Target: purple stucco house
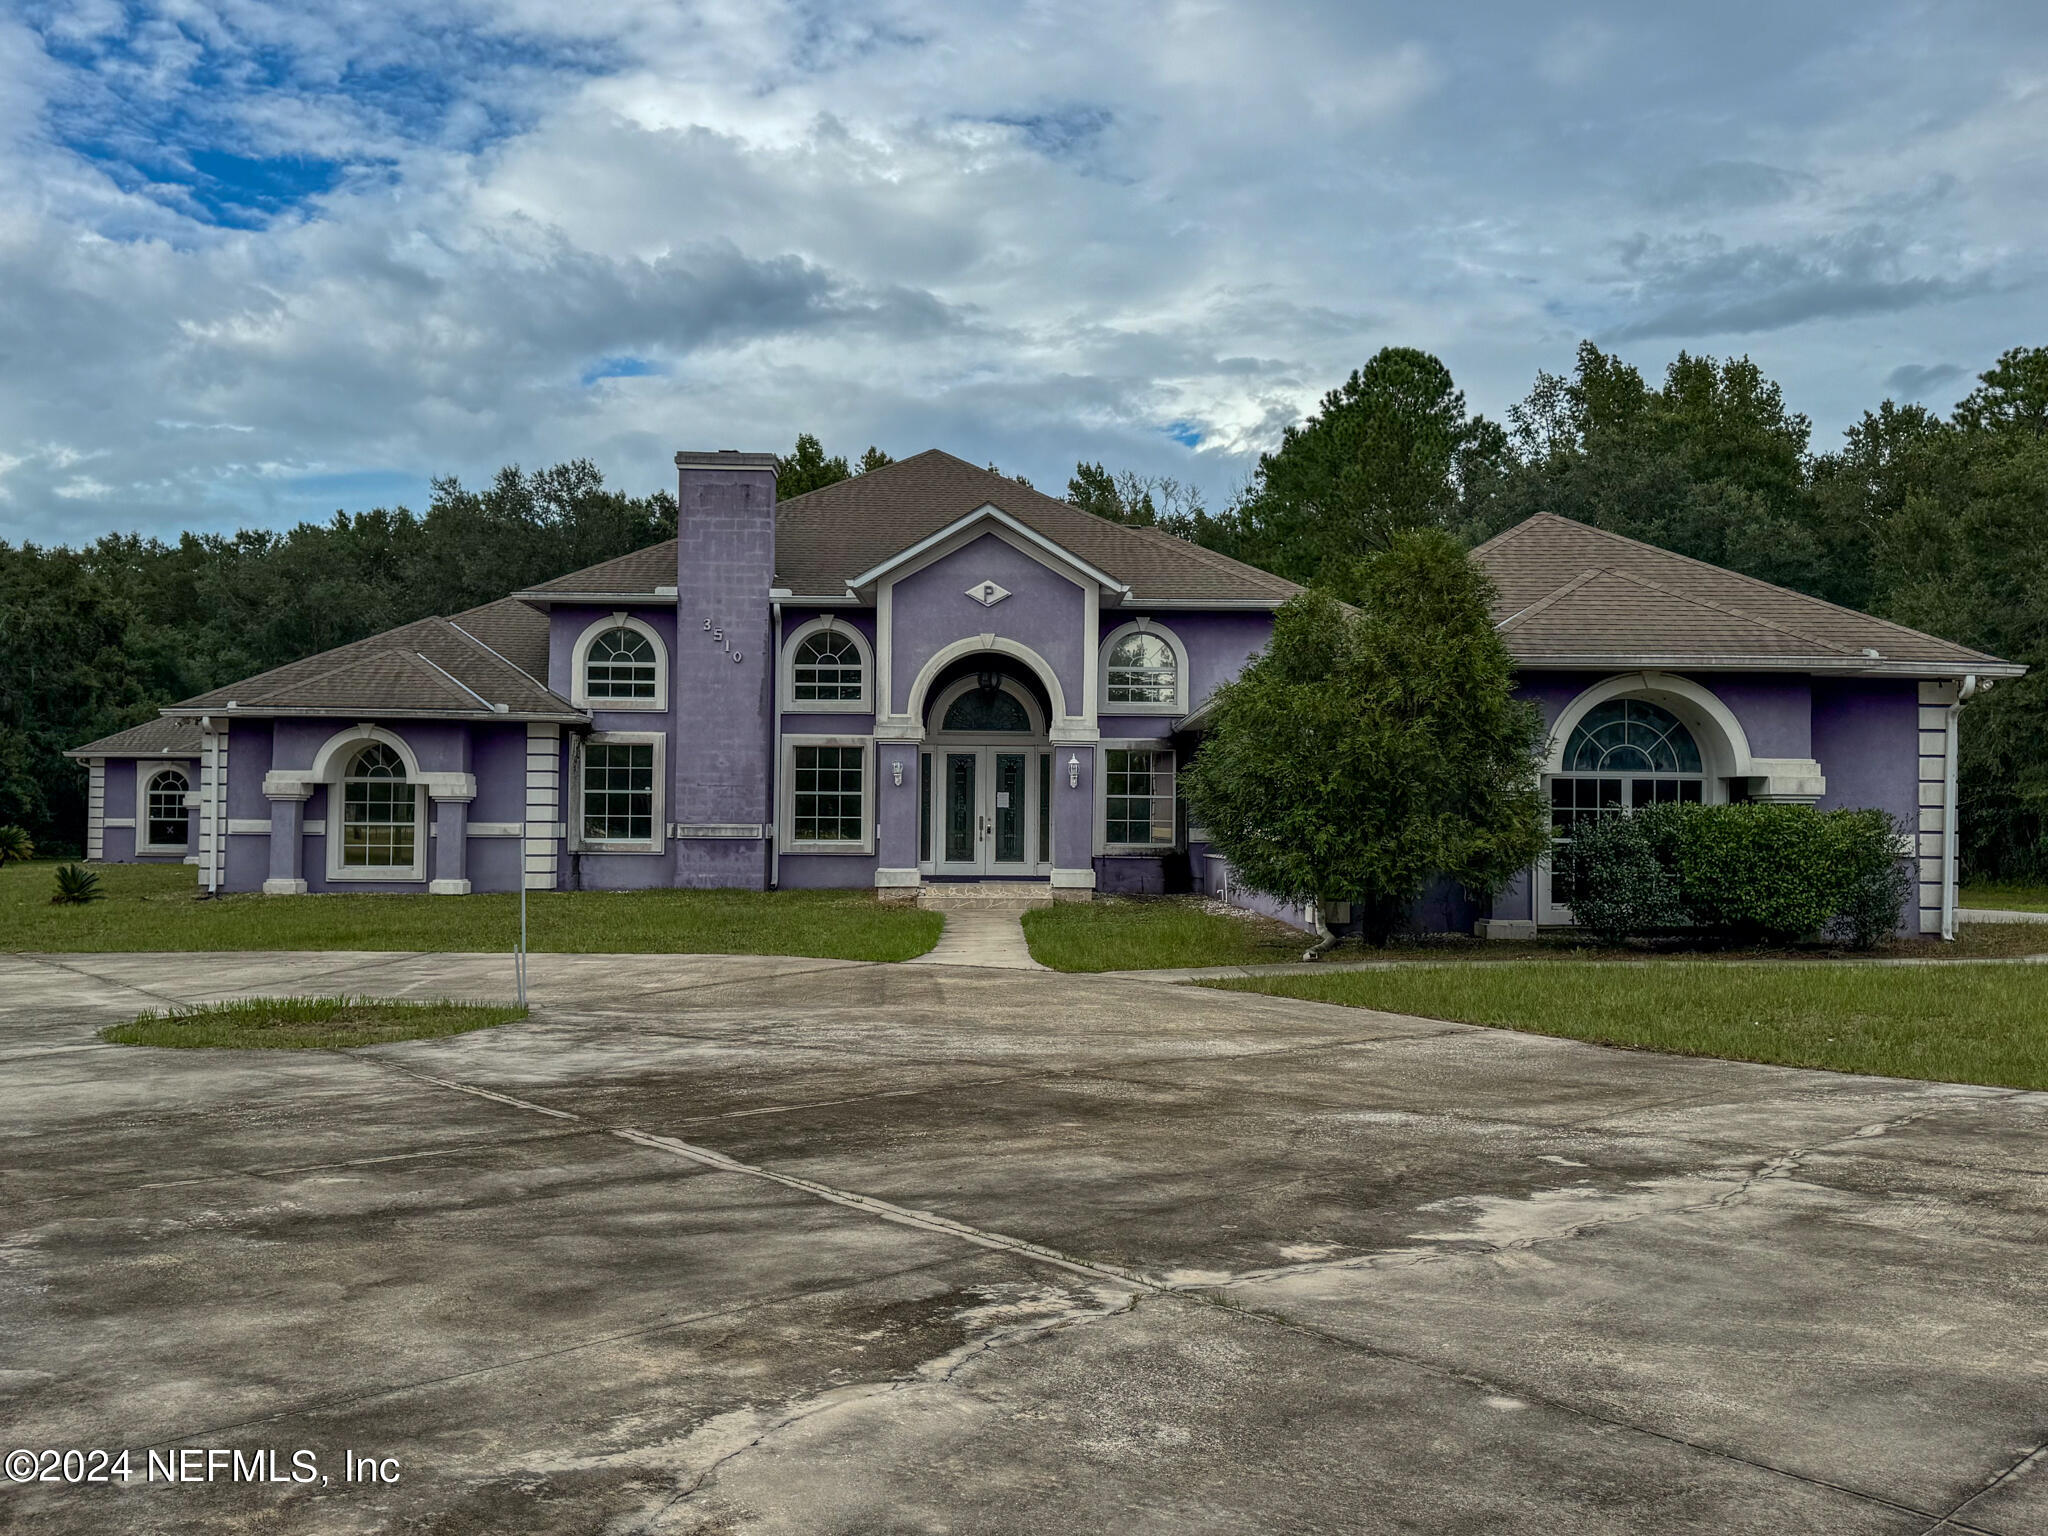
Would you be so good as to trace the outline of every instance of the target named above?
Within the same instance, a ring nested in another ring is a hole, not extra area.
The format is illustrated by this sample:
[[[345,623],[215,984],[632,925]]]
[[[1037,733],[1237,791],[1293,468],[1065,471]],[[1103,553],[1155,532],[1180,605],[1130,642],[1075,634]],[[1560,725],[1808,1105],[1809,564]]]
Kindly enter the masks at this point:
[[[679,453],[679,537],[455,616],[425,619],[180,703],[135,729],[72,750],[90,771],[90,859],[188,861],[209,889],[274,893],[703,887],[869,888],[904,897],[937,881],[1015,881],[1065,895],[1193,889],[1248,903],[1176,797],[1176,766],[1198,744],[1205,701],[1260,649],[1293,584],[1154,530],[1122,527],[935,450],[778,504],[772,454]],[[1914,828],[1921,933],[1953,932],[1955,715],[1973,692],[2022,669],[1968,649],[1556,517],[1535,516],[1475,551],[1499,590],[1498,624],[1552,730],[1543,774],[1560,838],[1581,819],[1659,800],[1760,799],[1888,809]],[[1504,935],[1569,921],[1540,866],[1481,909],[1453,893],[1425,904],[1425,923]]]

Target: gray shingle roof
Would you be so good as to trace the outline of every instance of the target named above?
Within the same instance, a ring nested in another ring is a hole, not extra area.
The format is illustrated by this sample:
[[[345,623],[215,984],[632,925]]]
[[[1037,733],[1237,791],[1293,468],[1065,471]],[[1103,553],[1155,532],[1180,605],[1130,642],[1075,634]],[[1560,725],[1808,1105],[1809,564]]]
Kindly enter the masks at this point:
[[[937,450],[932,450],[778,504],[776,533],[777,583],[801,597],[840,597],[850,580],[979,508],[989,504],[1131,589],[1127,602],[1281,603],[1300,589],[1291,582],[1157,531],[1124,527]],[[533,594],[647,594],[676,581],[676,543],[672,540],[538,585]]]
[[[197,722],[187,718],[159,717],[69,750],[64,755],[72,758],[161,756],[176,757],[197,757],[201,749],[201,736]]]
[[[225,710],[231,703],[241,712],[412,713],[581,719],[583,713],[546,688],[547,620],[543,614],[509,597],[449,619],[432,616],[179,702],[173,709],[188,714]]]
[[[1526,519],[1473,551],[1497,588],[1496,623],[1516,661],[1525,667],[1733,666],[1912,673],[1914,669],[2013,675],[2025,670],[1969,648],[1546,512]]]

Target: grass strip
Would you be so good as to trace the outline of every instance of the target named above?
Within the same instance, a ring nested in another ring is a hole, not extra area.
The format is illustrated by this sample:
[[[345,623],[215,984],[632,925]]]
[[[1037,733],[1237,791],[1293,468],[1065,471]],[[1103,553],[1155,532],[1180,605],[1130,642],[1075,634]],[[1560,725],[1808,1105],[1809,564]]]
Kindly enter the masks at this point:
[[[1627,1048],[1911,1079],[1962,1082],[2023,1089],[2048,1089],[2048,967],[2027,965],[1926,967],[1668,962],[1646,965],[1527,963],[1412,966],[1212,981],[1203,985],[1519,1030]]]
[[[527,1010],[517,1006],[438,1001],[392,1001],[358,997],[281,997],[236,1000],[147,1012],[128,1023],[105,1027],[99,1037],[115,1044],[181,1048],[240,1049],[342,1049],[407,1040],[438,1038],[517,1021],[527,1017]]]

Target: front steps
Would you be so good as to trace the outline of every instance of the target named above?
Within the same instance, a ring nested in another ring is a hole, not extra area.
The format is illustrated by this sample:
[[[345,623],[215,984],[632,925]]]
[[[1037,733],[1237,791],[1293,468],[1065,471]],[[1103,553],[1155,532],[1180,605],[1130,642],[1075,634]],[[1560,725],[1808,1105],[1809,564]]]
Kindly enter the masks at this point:
[[[928,910],[1000,910],[1015,911],[1052,905],[1057,895],[1048,881],[936,882],[923,884],[916,888],[916,903]]]

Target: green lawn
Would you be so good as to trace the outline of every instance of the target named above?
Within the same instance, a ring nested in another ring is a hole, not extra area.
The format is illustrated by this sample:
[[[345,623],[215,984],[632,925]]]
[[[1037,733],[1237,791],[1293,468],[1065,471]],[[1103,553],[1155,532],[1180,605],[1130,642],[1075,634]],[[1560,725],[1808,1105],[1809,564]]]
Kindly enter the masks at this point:
[[[1071,972],[1247,965],[1298,961],[1312,940],[1307,934],[1270,919],[1214,911],[1202,897],[1102,898],[1029,911],[1022,920],[1032,956],[1052,969]],[[1522,941],[1484,941],[1465,935],[1438,935],[1398,940],[1383,949],[1364,949],[1350,940],[1326,957],[1331,966],[1393,960],[1440,962],[1451,959],[1496,963],[1535,959],[1586,962],[1651,959],[1674,964],[1700,960],[1700,952],[1604,948],[1569,933]],[[1942,945],[1915,938],[1894,941],[1873,952],[1883,956],[1973,958],[2048,953],[2048,925],[1972,924],[1961,927],[1956,941]],[[1748,961],[1826,958],[1842,953],[1817,946],[1785,950],[1736,950],[1720,952],[1730,959]]]
[[[1056,970],[1072,972],[1253,964],[1299,960],[1313,938],[1274,920],[1248,915],[1227,915],[1209,911],[1201,897],[1104,897],[1088,903],[1060,903],[1026,912],[1022,922],[1033,958]]]
[[[100,1038],[119,1044],[179,1048],[274,1049],[343,1049],[403,1040],[438,1038],[520,1020],[528,1016],[524,1007],[438,1001],[406,1002],[353,998],[284,997],[230,1001],[145,1013],[129,1023],[101,1029]]]
[[[1962,907],[1985,909],[2048,912],[2048,885],[2012,882],[1972,882],[1961,886],[1959,893],[1959,902]]]
[[[1618,1046],[1877,1075],[2037,1089],[2048,1088],[2048,967],[1995,965],[1931,968],[1671,962],[1653,965],[1518,963],[1499,965],[1425,965],[1214,981],[1204,985],[1516,1029]]]
[[[193,869],[185,866],[96,864],[108,899],[77,908],[50,905],[54,864],[40,861],[0,868],[0,950],[52,952],[278,950],[506,951],[514,947],[519,899],[510,893],[451,897],[392,895],[230,896],[206,901],[195,889]],[[529,943],[538,952],[756,953],[886,961],[902,961],[926,952],[938,941],[942,917],[907,904],[881,903],[869,892],[660,891],[529,894]]]

